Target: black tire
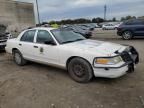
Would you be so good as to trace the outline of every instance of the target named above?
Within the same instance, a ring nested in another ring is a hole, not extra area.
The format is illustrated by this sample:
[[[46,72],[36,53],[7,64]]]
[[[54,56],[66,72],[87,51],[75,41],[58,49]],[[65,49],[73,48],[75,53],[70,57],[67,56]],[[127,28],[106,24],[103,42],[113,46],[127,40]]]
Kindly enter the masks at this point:
[[[22,66],[26,64],[27,62],[23,57],[21,53],[19,52],[21,51],[15,50],[13,52],[13,59],[16,64],[20,66]]]
[[[122,34],[122,38],[125,40],[129,40],[133,38],[133,35],[131,31],[124,31]]]
[[[68,67],[68,71],[73,80],[75,80],[77,82],[82,83],[86,83],[90,81],[92,79],[93,75],[93,71],[91,65],[85,60],[81,58],[77,58],[79,57],[73,59],[69,62]]]
[[[104,30],[106,30],[106,28],[101,28]]]

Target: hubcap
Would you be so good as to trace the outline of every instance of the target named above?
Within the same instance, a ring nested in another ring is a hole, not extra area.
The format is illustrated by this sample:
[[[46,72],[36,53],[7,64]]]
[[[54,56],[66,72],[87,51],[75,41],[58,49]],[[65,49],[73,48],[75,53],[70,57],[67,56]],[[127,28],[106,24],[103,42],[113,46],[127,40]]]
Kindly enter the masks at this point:
[[[20,54],[16,53],[15,54],[15,60],[17,64],[20,64],[21,62],[21,58]]]
[[[126,39],[130,39],[131,37],[131,33],[129,32],[125,32],[124,35],[125,40]]]
[[[79,64],[75,64],[77,65],[74,65],[73,70],[75,75],[79,77],[83,77],[85,75],[85,71],[84,67]]]

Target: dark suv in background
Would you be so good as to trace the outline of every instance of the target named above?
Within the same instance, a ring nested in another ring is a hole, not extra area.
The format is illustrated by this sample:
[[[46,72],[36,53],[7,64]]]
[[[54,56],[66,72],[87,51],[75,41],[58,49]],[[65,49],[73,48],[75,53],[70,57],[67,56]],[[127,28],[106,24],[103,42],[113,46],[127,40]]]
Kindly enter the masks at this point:
[[[4,50],[6,45],[7,40],[11,37],[11,34],[7,32],[7,27],[5,25],[1,24],[0,25],[0,50]]]
[[[121,35],[123,39],[128,40],[133,38],[134,37],[139,36],[143,37],[142,36],[144,37],[144,19],[131,19],[133,20],[129,20],[122,23],[117,29],[118,30],[117,33],[120,37]]]

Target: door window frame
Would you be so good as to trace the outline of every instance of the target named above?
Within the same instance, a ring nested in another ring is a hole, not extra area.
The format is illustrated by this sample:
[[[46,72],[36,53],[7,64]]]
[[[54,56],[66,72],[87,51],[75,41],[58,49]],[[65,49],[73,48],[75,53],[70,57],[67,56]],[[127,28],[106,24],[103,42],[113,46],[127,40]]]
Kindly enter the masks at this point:
[[[37,40],[38,32],[40,31],[44,31],[48,32],[56,45],[57,45],[57,43],[55,39],[51,33],[47,30],[36,30],[35,39],[34,38],[34,43],[38,44],[47,45],[47,44],[42,43],[38,43]]]
[[[30,43],[34,43],[36,34],[36,30],[28,30],[24,32],[21,36],[19,41],[21,42]],[[26,33],[30,31],[35,31],[33,41],[31,42],[27,41],[23,41],[21,40],[25,34]]]

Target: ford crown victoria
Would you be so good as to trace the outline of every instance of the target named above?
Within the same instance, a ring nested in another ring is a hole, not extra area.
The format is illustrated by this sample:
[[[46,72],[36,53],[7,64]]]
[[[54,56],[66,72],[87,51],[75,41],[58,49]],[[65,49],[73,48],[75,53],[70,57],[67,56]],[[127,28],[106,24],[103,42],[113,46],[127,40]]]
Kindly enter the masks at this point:
[[[38,27],[40,28],[34,28],[23,31],[17,38],[13,39],[9,39],[7,43],[6,50],[7,52],[12,54],[14,59],[15,63],[21,66],[25,65],[28,61],[32,61],[44,64],[63,68],[68,70],[68,71],[70,75],[75,81],[83,83],[89,82],[92,78],[93,76],[97,77],[116,78],[121,76],[129,72],[132,72],[139,61],[139,57],[138,53],[134,47],[130,46],[115,44],[113,43],[94,40],[86,39],[81,35],[68,30],[66,30],[50,28]]]

